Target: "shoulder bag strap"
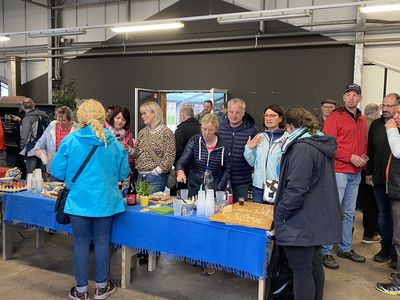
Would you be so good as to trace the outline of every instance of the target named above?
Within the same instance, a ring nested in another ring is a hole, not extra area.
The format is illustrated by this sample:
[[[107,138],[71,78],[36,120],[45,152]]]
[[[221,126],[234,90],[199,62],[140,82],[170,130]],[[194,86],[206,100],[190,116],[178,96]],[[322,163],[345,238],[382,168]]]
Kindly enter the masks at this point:
[[[73,184],[79,176],[83,170],[84,169],[91,158],[96,150],[98,146],[99,145],[94,145],[90,152],[83,163],[82,164],[75,175],[71,181],[71,184]]]
[[[148,128],[145,132],[144,137],[144,141],[146,150],[147,150],[152,158],[156,163],[159,166],[161,166],[161,158],[157,156],[157,155],[151,147],[150,145],[149,138],[149,131]]]

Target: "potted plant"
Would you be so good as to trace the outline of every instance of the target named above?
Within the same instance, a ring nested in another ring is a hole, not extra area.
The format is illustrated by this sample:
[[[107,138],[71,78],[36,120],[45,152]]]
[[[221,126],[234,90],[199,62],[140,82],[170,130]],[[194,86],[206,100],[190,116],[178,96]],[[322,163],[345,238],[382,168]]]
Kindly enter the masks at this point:
[[[140,202],[141,206],[148,206],[149,201],[149,197],[151,186],[148,182],[144,180],[139,182],[139,186],[138,189]]]

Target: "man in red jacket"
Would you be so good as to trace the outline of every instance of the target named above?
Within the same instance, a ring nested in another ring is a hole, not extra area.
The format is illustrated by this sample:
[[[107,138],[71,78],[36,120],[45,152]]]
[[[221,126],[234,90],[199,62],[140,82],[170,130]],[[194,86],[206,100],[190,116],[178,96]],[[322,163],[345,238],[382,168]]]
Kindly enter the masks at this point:
[[[342,240],[338,245],[338,251],[337,256],[361,263],[366,261],[365,257],[357,254],[352,248],[352,232],[358,188],[361,178],[361,171],[365,166],[368,159],[366,155],[366,141],[367,125],[366,120],[357,106],[362,101],[361,88],[358,84],[351,84],[346,87],[343,97],[344,106],[340,107],[332,112],[325,122],[323,130],[326,135],[331,135],[336,138],[337,148],[335,159],[335,167],[337,186],[343,214],[342,227]],[[324,266],[336,270],[339,266],[332,255],[332,245],[326,245],[322,247],[323,261]]]

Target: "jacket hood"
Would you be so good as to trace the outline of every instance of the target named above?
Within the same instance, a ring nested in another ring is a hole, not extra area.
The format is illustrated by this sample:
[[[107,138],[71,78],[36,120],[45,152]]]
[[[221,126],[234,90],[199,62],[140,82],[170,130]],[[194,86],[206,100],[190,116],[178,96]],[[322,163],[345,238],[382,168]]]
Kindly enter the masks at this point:
[[[96,135],[94,131],[92,126],[89,125],[82,128],[74,132],[75,135],[84,143],[91,145],[104,145],[104,141],[99,139]],[[108,145],[116,141],[115,137],[111,134],[109,130],[105,129],[103,129],[105,134],[106,140]]]
[[[243,119],[243,125],[241,125],[245,128],[247,128],[251,127],[255,125],[255,121],[254,119],[249,113],[245,112]]]
[[[328,136],[311,136],[307,138],[301,138],[296,141],[297,142],[303,142],[308,144],[311,145],[316,148],[326,156],[333,159],[335,157],[336,153],[336,142],[334,137],[330,136],[326,135]]]

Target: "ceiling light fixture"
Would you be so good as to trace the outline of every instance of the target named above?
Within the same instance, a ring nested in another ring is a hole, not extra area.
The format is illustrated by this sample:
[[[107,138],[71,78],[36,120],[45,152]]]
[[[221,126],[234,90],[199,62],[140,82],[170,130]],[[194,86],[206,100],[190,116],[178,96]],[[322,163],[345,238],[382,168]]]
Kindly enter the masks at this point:
[[[360,11],[363,13],[375,13],[384,12],[395,11],[399,11],[400,9],[400,4],[389,4],[387,5],[368,6],[366,6],[360,7]]]
[[[10,37],[6,35],[0,35],[0,42],[3,42],[11,40],[10,39]]]
[[[136,25],[127,26],[115,27],[111,28],[112,31],[118,33],[140,32],[147,31],[167,30],[170,29],[179,29],[184,27],[184,25],[182,22],[162,23],[148,23],[144,22]]]
[[[80,29],[74,30],[67,30],[63,29],[63,30],[54,29],[52,30],[46,30],[34,32],[29,32],[27,35],[28,37],[33,38],[47,37],[58,36],[79,35],[85,34],[88,32],[85,30]]]
[[[242,23],[253,22],[273,20],[285,19],[294,18],[309,17],[311,14],[311,10],[306,9],[299,12],[289,12],[285,13],[282,11],[274,12],[260,13],[254,14],[256,13],[245,13],[232,16],[223,17],[223,16],[216,19],[219,24],[223,24]]]

